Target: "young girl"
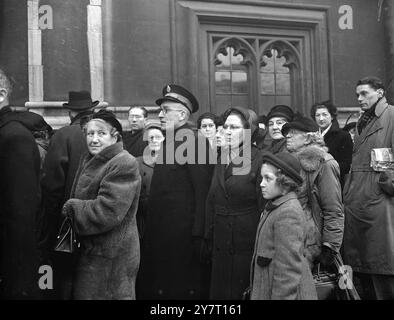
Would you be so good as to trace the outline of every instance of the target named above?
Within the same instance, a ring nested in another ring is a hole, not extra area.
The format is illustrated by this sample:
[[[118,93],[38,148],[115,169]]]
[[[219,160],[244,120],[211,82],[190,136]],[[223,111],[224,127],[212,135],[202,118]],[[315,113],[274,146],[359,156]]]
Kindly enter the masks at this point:
[[[317,299],[317,296],[311,272],[303,253],[304,249],[304,230],[305,220],[303,211],[295,193],[302,180],[300,173],[300,165],[297,159],[289,153],[282,152],[275,155],[268,153],[263,156],[263,164],[261,170],[262,181],[260,185],[263,197],[268,200],[259,222],[251,268],[251,300],[274,300],[291,299],[306,300]]]

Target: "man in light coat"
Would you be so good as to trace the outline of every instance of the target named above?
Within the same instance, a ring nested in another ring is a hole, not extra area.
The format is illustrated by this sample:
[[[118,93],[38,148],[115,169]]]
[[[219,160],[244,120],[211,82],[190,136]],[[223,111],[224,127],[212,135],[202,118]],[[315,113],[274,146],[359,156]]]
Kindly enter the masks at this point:
[[[364,297],[368,299],[394,299],[394,190],[392,173],[375,171],[371,166],[371,151],[376,148],[394,148],[394,107],[386,102],[384,85],[380,79],[373,77],[367,77],[358,81],[356,85],[356,93],[360,107],[364,112],[357,122],[350,174],[344,188],[345,219],[344,250],[345,263],[349,264],[360,280]]]

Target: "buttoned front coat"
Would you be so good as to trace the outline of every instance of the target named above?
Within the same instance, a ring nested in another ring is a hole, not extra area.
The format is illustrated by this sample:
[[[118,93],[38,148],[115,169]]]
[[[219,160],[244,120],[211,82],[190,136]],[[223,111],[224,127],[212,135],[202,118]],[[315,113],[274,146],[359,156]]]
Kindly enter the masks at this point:
[[[345,263],[349,264],[355,271],[365,273],[394,275],[394,200],[393,179],[389,179],[384,183],[378,183],[382,173],[373,170],[371,166],[371,150],[375,148],[394,148],[394,106],[389,105],[384,97],[376,104],[375,113],[376,117],[366,126],[360,134],[356,131],[351,168],[348,180],[344,187],[345,221],[344,247]]]
[[[251,300],[316,300],[317,296],[310,268],[304,254],[305,228],[305,218],[304,213],[295,193],[291,192],[269,203],[262,214],[258,225],[256,238],[251,266]]]
[[[262,152],[252,144],[250,155],[243,148],[243,154],[234,159],[228,166],[221,164],[216,165],[207,202],[207,228],[206,236],[212,243],[212,263],[210,299],[241,299],[244,291],[249,285],[250,271],[250,264],[252,257],[256,231],[262,207],[262,198],[260,186],[261,178],[260,171],[262,160]],[[240,162],[241,166],[236,164]]]
[[[74,275],[73,286],[73,299],[135,299],[135,282],[140,260],[140,252],[138,232],[136,222],[136,215],[141,184],[141,180],[136,159],[123,149],[122,141],[108,147],[95,156],[87,155],[83,160],[77,172],[70,199],[65,203],[65,211],[73,216],[75,229],[81,243],[81,247]]]
[[[207,164],[209,152],[209,145],[207,139],[201,140],[204,150],[199,148],[196,135],[187,123],[173,132],[167,132],[166,138],[154,168],[148,202],[148,210],[142,247],[141,265],[139,274],[137,298],[146,299],[206,299],[206,288],[207,284],[204,276],[207,266],[200,263],[199,248],[204,235],[205,217],[205,203],[211,179],[213,166]],[[172,133],[178,139],[171,138]],[[197,163],[199,158],[204,163]]]

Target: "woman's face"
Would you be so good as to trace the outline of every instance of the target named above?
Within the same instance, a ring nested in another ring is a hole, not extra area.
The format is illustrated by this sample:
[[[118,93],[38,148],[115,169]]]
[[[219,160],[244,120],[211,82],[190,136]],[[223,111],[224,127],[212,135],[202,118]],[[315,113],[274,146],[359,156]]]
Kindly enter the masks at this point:
[[[147,133],[148,137],[148,145],[150,150],[153,151],[159,151],[161,147],[162,142],[164,141],[164,137],[163,132],[156,128],[151,128],[153,129],[149,129]]]
[[[204,118],[206,119],[202,119],[200,128],[200,132],[208,139],[212,139],[215,136],[216,132],[216,128],[215,124],[213,120],[208,118]]]
[[[283,191],[281,187],[276,183],[277,178],[276,174],[277,172],[277,168],[276,168],[272,165],[267,163],[263,163],[261,170],[262,181],[260,185],[264,199],[273,199],[283,195]]]
[[[318,108],[315,113],[315,120],[321,130],[324,130],[329,127],[333,120],[331,115],[327,108],[323,107],[325,108]]]
[[[103,150],[111,145],[115,144],[117,141],[117,135],[111,135],[111,131],[114,128],[109,124],[101,120],[97,119],[92,119],[87,123],[86,128],[86,134],[88,149],[91,155],[95,155],[99,153]]]
[[[226,145],[224,135],[224,131],[223,126],[218,126],[217,129],[215,136],[216,138],[216,146],[219,147],[224,147]]]
[[[245,135],[244,136],[245,131],[240,116],[234,114],[230,114],[227,118],[223,127],[224,131],[225,139],[226,144],[227,144],[232,148],[236,148],[243,142]]]
[[[282,134],[281,130],[284,124],[287,123],[286,119],[283,117],[273,117],[269,119],[268,126],[268,130],[269,134],[273,140],[276,140],[284,138],[284,137]]]

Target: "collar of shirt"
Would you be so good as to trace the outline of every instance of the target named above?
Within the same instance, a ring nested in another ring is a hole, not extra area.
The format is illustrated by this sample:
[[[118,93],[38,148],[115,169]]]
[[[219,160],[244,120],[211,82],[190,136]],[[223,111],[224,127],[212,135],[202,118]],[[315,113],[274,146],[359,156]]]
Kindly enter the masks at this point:
[[[327,132],[328,132],[332,125],[332,123],[322,132],[320,128],[319,127],[319,131],[323,137],[324,137]]]

